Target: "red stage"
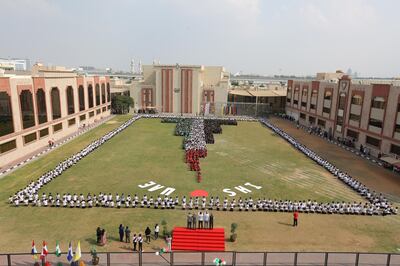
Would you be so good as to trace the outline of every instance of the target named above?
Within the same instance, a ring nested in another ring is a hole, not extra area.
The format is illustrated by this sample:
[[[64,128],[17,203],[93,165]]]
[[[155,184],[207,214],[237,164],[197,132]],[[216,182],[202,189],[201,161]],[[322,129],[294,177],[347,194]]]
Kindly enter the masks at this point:
[[[180,250],[203,251],[225,251],[225,236],[223,228],[205,229],[189,229],[182,227],[175,227],[173,231],[172,250]]]

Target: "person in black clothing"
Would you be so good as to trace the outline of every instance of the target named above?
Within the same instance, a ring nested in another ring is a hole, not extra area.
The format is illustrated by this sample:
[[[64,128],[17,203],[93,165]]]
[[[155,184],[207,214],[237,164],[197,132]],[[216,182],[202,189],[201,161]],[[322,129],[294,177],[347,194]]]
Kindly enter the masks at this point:
[[[137,248],[138,238],[135,233],[133,236],[133,251],[137,251]]]
[[[122,224],[120,224],[119,229],[120,242],[123,242],[124,234],[124,228]]]
[[[143,243],[143,239],[141,234],[139,234],[138,238],[139,248],[139,252],[142,252],[143,248],[142,247]]]
[[[96,230],[97,242],[98,245],[101,241],[101,230],[99,226]]]
[[[213,222],[214,218],[212,213],[210,213],[209,220],[209,229],[213,229]]]
[[[149,227],[147,227],[145,231],[146,241],[147,242],[149,243],[151,240],[151,236],[150,238],[151,232],[151,231]]]

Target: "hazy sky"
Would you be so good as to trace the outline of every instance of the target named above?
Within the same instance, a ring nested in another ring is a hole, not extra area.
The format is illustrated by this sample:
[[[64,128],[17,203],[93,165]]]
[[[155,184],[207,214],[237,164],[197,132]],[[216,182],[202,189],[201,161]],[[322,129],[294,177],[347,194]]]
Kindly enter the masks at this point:
[[[25,57],[56,65],[76,66],[83,65],[129,70],[130,59],[142,60],[143,64],[151,64],[154,58],[164,63],[177,63],[215,65],[224,65],[232,74],[241,70],[246,73],[271,74],[313,74],[318,71],[332,71],[339,69],[346,71],[349,67],[365,76],[400,76],[400,1],[396,0],[275,0],[144,0],[140,1],[100,0],[68,0],[62,1],[28,0],[0,0],[0,57]]]

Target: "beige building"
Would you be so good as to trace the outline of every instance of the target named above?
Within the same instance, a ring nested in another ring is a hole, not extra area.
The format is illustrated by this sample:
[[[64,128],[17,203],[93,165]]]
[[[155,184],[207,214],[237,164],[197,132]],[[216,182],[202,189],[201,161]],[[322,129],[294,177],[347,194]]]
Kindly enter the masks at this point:
[[[361,145],[370,149],[372,154],[376,156],[380,152],[386,154],[400,155],[400,82],[395,80],[352,80],[346,75],[341,75],[335,79],[328,75],[329,80],[288,80],[288,92],[286,100],[286,113],[295,117],[301,124],[310,125],[316,125],[324,129],[335,138],[339,137],[343,138],[354,139],[357,149]]]
[[[0,167],[20,158],[25,155],[47,145],[49,140],[57,140],[77,131],[79,127],[90,124],[99,119],[110,115],[111,103],[109,77],[100,76],[80,76],[76,73],[63,67],[45,67],[41,65],[35,65],[30,75],[9,74],[0,72]]]
[[[151,109],[155,109],[159,112],[174,113],[188,113],[197,114],[205,112],[213,113],[215,110],[214,102],[227,102],[228,89],[230,85],[229,78],[229,74],[223,67],[217,66],[187,65],[171,65],[153,64],[153,65],[143,65],[143,79],[139,81],[133,81],[130,92],[130,95],[134,100],[136,110]]]

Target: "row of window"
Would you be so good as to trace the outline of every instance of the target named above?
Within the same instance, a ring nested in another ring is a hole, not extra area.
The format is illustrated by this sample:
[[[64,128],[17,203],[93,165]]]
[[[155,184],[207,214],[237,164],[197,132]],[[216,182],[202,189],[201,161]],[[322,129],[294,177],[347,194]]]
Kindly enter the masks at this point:
[[[23,139],[24,145],[28,144],[35,141],[39,138],[40,139],[49,135],[49,127],[41,129],[39,131],[30,133],[26,135],[23,136]],[[15,139],[2,144],[0,144],[0,154],[7,152],[16,148],[16,141]],[[52,125],[53,133],[59,132],[63,129],[63,125],[62,122]],[[106,107],[100,108],[96,110],[97,115],[99,113],[104,112],[108,109],[109,111],[111,108],[111,104]],[[76,118],[72,118],[68,120],[67,121],[68,127],[72,126],[76,124]],[[79,121],[82,122],[86,120],[86,114],[83,114],[79,116]],[[88,113],[89,117],[90,118],[94,116],[95,112],[93,111],[92,111]]]
[[[12,112],[11,98],[6,91],[2,91],[0,94],[0,137],[14,132],[14,126]],[[35,126],[34,98],[30,90],[23,90],[19,96],[20,108],[21,114],[22,128],[25,129]],[[35,98],[37,107],[36,109],[38,125],[48,122],[47,111],[47,106],[45,92],[41,87],[36,92]],[[60,92],[57,87],[53,87],[50,92],[50,102],[51,118],[54,120],[61,118],[61,105]],[[107,91],[104,83],[100,85],[96,83],[95,90],[95,94],[96,106],[111,101],[110,87],[108,82],[107,85]],[[72,86],[68,86],[66,89],[66,98],[67,114],[70,115],[75,113],[74,94],[74,90]],[[78,87],[78,93],[79,111],[85,111],[85,99],[84,88],[82,85]],[[93,94],[94,96],[92,84],[89,84],[87,89],[88,99],[88,108],[94,108]]]

